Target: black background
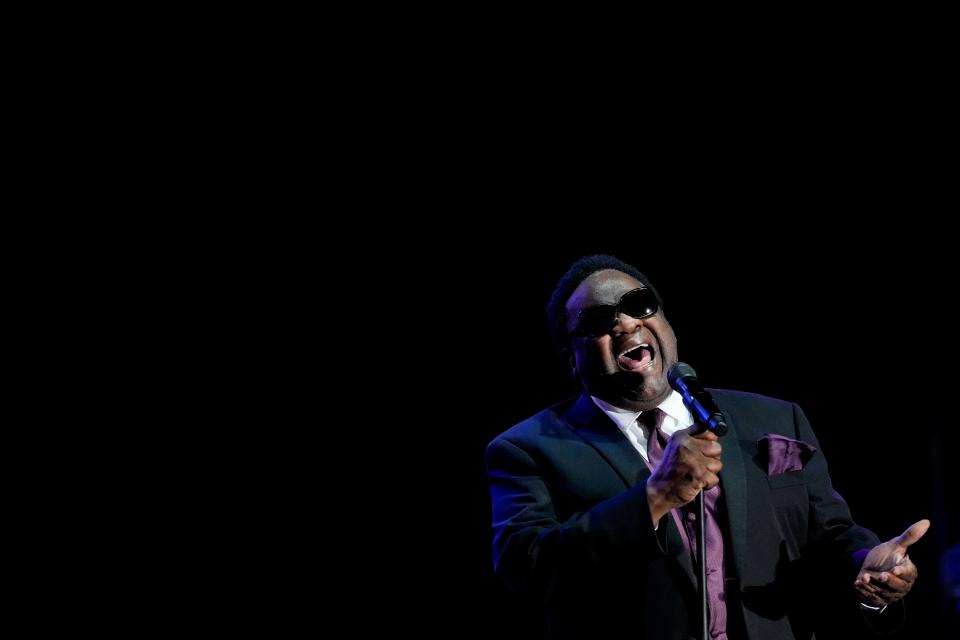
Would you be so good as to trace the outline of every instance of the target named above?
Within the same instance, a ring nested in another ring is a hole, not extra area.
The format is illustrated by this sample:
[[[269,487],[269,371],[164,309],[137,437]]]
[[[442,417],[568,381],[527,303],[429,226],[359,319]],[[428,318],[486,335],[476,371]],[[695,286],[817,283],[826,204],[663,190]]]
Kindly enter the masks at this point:
[[[407,303],[424,304],[431,322],[417,328],[411,380],[433,437],[416,439],[417,515],[416,551],[410,556],[409,570],[435,569],[437,588],[418,600],[426,615],[452,632],[489,637],[538,637],[538,617],[519,603],[493,575],[489,503],[483,461],[484,447],[493,437],[529,415],[578,391],[550,349],[543,310],[556,281],[577,256],[610,252],[643,270],[662,294],[665,311],[678,336],[680,359],[692,365],[707,386],[751,391],[797,402],[804,408],[828,458],[835,487],[847,500],[857,521],[887,540],[920,518],[933,519],[933,527],[911,554],[922,576],[909,598],[908,625],[897,637],[949,637],[951,620],[939,586],[938,551],[960,537],[955,513],[944,516],[944,506],[957,503],[955,483],[943,480],[959,443],[953,423],[953,365],[957,352],[953,330],[953,243],[940,224],[899,215],[893,225],[838,216],[792,224],[754,209],[754,223],[715,222],[706,229],[699,214],[619,211],[523,221],[537,233],[521,235],[517,226],[471,218],[464,230],[411,255],[418,287],[407,294]]]

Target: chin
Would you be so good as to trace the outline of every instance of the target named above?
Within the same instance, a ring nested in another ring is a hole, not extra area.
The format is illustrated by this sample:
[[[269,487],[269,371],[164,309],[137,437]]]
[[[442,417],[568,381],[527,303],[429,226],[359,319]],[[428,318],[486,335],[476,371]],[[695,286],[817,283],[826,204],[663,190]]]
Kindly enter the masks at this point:
[[[590,394],[605,399],[615,399],[632,403],[643,403],[648,404],[653,401],[658,401],[666,396],[669,391],[669,387],[665,379],[658,375],[648,376],[618,370],[601,376],[593,380],[591,384],[586,386]]]
[[[630,396],[633,401],[644,402],[660,401],[666,398],[670,390],[669,386],[664,384],[656,384],[652,385],[645,385],[630,392]]]
[[[648,384],[642,379],[637,381],[620,379],[618,385],[621,396],[632,401],[648,401],[657,398],[663,394],[662,385],[656,384]]]

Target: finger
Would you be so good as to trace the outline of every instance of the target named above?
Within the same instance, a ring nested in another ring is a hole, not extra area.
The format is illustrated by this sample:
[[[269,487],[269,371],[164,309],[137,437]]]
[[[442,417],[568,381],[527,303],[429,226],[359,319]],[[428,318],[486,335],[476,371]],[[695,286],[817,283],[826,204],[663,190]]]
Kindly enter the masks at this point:
[[[866,582],[855,583],[856,591],[863,596],[868,596],[873,599],[872,604],[880,603],[886,605],[898,599],[904,594],[897,594],[888,590],[884,589],[875,582],[866,583]]]
[[[705,440],[709,441],[714,442],[718,441],[716,434],[708,430],[695,434],[691,436],[699,440]]]
[[[907,575],[899,576],[887,571],[866,571],[858,579],[873,586],[882,593],[906,593],[912,586],[915,576]]]
[[[866,575],[861,574],[856,580],[854,584],[855,587],[867,593],[876,593],[877,587],[873,585],[870,581],[870,577]]]
[[[880,577],[883,572],[884,571],[864,570],[860,577],[866,582],[873,584],[878,585],[880,581]]]
[[[719,473],[723,467],[723,463],[719,460],[713,459],[709,459],[705,465],[706,469],[715,474]]]
[[[719,442],[713,441],[709,441],[698,438],[692,438],[687,441],[688,447],[692,450],[696,451],[703,455],[714,457],[719,457],[722,452],[722,446]]]
[[[868,585],[857,585],[856,588],[857,593],[860,594],[862,599],[871,598],[879,598],[883,597],[876,591],[876,589]]]
[[[703,474],[701,481],[703,482],[702,488],[706,490],[710,489],[719,484],[719,477],[713,473],[707,472]]]
[[[913,583],[908,582],[901,578],[896,576],[889,572],[882,572],[873,583],[881,592],[888,592],[896,594],[902,594],[908,592]]]
[[[930,525],[930,521],[926,519],[923,519],[908,527],[897,540],[897,545],[906,548],[917,542],[927,531]]]
[[[894,575],[912,584],[915,580],[918,574],[918,568],[906,557],[904,562],[894,567],[891,572]]]
[[[857,585],[856,590],[857,591],[861,601],[872,606],[882,606],[887,603],[876,593],[871,590],[871,588],[865,585]]]
[[[722,453],[722,446],[717,442],[709,442],[711,443],[704,444],[700,446],[700,451],[702,455],[709,457],[716,458],[720,458]]]

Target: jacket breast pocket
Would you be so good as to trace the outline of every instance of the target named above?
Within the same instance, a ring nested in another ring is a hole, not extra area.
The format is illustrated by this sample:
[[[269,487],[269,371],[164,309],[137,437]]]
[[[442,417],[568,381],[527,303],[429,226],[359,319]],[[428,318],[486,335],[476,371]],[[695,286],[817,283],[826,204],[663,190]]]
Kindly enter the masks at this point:
[[[798,485],[805,485],[805,480],[802,471],[787,471],[783,473],[771,475],[767,476],[768,482],[771,489],[778,489]]]

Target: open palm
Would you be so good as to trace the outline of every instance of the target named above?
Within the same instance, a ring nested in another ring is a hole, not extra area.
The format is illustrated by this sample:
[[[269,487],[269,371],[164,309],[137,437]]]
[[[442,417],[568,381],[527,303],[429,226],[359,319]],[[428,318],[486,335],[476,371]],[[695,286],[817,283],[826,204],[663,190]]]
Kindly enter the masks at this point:
[[[871,549],[865,558],[855,582],[855,587],[865,603],[874,606],[884,606],[899,600],[909,592],[917,576],[917,569],[908,556],[908,548],[922,537],[930,526],[929,520],[924,519],[913,524],[900,535]]]

